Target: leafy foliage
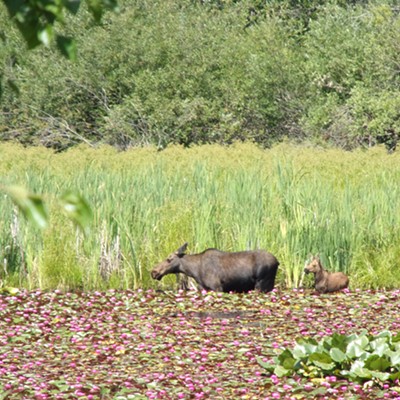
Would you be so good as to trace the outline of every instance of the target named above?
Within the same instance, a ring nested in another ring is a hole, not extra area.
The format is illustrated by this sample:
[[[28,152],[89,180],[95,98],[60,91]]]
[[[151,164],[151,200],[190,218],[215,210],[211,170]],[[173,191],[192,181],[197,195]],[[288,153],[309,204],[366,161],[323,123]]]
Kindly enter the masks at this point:
[[[15,187],[14,186],[3,188],[10,196],[14,202],[22,212],[24,216],[32,222],[32,223],[40,228],[46,228],[48,220],[48,215],[47,211],[45,207],[41,196],[30,193],[22,187]]]
[[[393,336],[390,331],[383,331],[377,335],[368,335],[367,330],[358,334],[345,335],[336,333],[331,336],[324,337],[319,343],[313,339],[300,339],[293,349],[285,349],[277,356],[272,364],[260,362],[262,366],[279,377],[292,375],[294,373],[309,377],[334,376],[345,377],[353,381],[361,381],[372,380],[382,382],[389,380],[393,381],[400,380],[400,333]]]
[[[49,215],[43,199],[44,196],[31,193],[23,187],[17,186],[0,186],[0,190],[5,191],[25,217],[35,226],[42,229],[48,227]],[[82,230],[86,229],[91,221],[93,214],[90,206],[84,197],[77,193],[70,191],[63,193],[60,199],[60,204],[67,217],[75,223]]]
[[[72,64],[45,47],[26,53],[7,13],[0,11],[0,26],[4,26],[3,45],[0,49],[2,84],[2,99],[0,115],[0,138],[30,144],[40,144],[61,150],[83,142],[93,144],[105,142],[121,148],[152,143],[162,148],[171,143],[178,143],[187,146],[196,143],[231,143],[236,140],[250,140],[268,146],[285,138],[332,144],[348,149],[384,143],[391,149],[395,148],[399,133],[398,99],[399,95],[399,14],[394,2],[387,0],[345,2],[341,0],[327,2],[318,0],[292,1],[195,1],[191,0],[139,1],[121,0],[119,4],[121,13],[104,13],[101,24],[94,25],[88,8],[80,7],[76,14],[63,17],[65,23],[57,27],[60,37],[75,38],[81,56]],[[92,1],[85,4],[105,10],[107,5],[114,8],[115,2]],[[68,53],[71,44],[66,40],[64,48]],[[65,2],[53,0],[61,9]],[[92,15],[101,16],[91,7]],[[70,7],[80,2],[66,2]],[[47,24],[42,22],[45,34]]]
[[[89,227],[93,217],[93,213],[89,203],[81,194],[72,191],[68,191],[62,195],[61,199],[61,203],[64,211],[67,217],[73,221],[80,229],[84,230]]]
[[[308,60],[306,64],[307,72],[312,79],[311,86],[312,95],[307,116],[301,117],[306,130],[317,135],[323,129],[326,139],[345,148],[350,149],[360,144],[370,146],[379,143],[385,143],[389,149],[395,149],[399,132],[398,97],[399,80],[396,71],[399,60],[399,53],[391,51],[399,39],[399,20],[397,11],[385,2],[371,3],[364,18],[359,19],[362,7],[344,10],[332,5],[322,9],[318,19],[311,22],[309,31],[305,37],[304,45]],[[381,68],[377,69],[379,63]]]
[[[65,18],[64,11],[76,15],[80,6],[82,0],[37,0],[33,2],[26,0],[3,0],[11,18],[16,24],[20,32],[23,36],[29,48],[33,48],[41,44],[49,46],[55,35],[58,48],[66,57],[72,60],[76,60],[77,56],[76,42],[74,38],[54,33],[54,26],[56,22],[65,24]],[[88,8],[97,22],[99,22],[105,9],[116,9],[117,5],[116,0],[86,0]]]

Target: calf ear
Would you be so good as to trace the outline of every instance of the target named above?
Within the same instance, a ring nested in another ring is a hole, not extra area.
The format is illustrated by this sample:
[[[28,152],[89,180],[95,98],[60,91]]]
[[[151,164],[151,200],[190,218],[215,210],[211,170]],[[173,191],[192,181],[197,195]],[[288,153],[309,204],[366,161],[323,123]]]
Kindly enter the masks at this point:
[[[184,255],[186,251],[188,244],[187,242],[183,244],[176,252],[177,255],[180,256]]]

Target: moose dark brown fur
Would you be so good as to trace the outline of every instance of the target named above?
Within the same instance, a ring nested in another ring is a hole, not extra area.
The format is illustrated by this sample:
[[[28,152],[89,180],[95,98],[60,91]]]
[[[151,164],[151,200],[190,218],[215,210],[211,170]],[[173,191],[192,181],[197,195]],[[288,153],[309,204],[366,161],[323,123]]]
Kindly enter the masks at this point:
[[[160,280],[164,275],[182,273],[193,278],[202,289],[223,292],[247,292],[255,289],[264,292],[268,292],[273,290],[276,275],[279,263],[277,259],[271,254],[263,250],[234,252],[225,252],[215,249],[208,249],[201,253],[190,255],[185,254],[188,243],[186,243],[176,251],[168,256],[166,260],[160,263],[154,267],[151,273],[152,278]]]
[[[345,274],[341,272],[336,272],[332,273],[324,269],[318,256],[314,256],[309,264],[304,269],[305,273],[314,273],[315,283],[315,288],[318,292],[323,293],[334,292],[348,287],[349,282],[349,278]]]

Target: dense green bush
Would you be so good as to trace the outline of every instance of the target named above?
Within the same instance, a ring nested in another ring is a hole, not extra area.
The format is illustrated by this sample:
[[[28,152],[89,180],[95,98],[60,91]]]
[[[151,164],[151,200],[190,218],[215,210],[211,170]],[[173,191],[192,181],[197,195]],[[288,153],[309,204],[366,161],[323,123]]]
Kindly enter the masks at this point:
[[[67,61],[52,49],[42,48],[26,52],[22,39],[10,20],[4,6],[0,5],[0,22],[3,44],[0,48],[1,96],[0,139],[16,139],[27,144],[40,144],[61,149],[83,141],[91,143],[106,142],[123,148],[133,145],[152,143],[162,147],[169,143],[189,144],[210,142],[229,143],[235,140],[251,140],[267,145],[283,138],[327,142],[347,148],[384,142],[393,148],[399,135],[399,62],[400,20],[398,10],[390,0],[359,1],[345,2],[341,0],[326,2],[318,0],[261,2],[256,0],[236,1],[155,0],[135,1],[120,0],[120,14],[106,13],[100,25],[94,24],[89,12],[82,7],[75,17],[68,16],[66,26],[60,27],[60,34],[77,38],[79,53],[76,62]]]
[[[311,91],[306,112],[302,118],[302,126],[308,134],[328,140],[345,148],[353,148],[359,145],[373,145],[377,143],[385,143],[390,148],[394,147],[400,132],[399,94],[400,82],[398,71],[400,56],[398,45],[400,38],[400,19],[398,13],[386,3],[371,3],[367,10],[361,6],[350,9],[343,9],[336,6],[328,6],[321,11],[317,20],[311,22],[309,31],[304,38],[304,53],[307,57],[305,65],[310,80],[308,85]]]

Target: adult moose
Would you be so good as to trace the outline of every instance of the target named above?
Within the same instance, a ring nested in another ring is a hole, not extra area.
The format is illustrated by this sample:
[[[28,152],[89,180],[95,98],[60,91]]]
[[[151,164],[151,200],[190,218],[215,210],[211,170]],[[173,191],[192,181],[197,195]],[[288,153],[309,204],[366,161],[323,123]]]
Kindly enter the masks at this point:
[[[323,268],[319,256],[314,256],[305,268],[304,271],[306,274],[310,273],[314,273],[315,286],[314,286],[317,291],[321,293],[335,292],[348,287],[349,282],[349,278],[345,274],[341,272],[329,272]]]
[[[208,249],[199,254],[185,255],[188,243],[185,243],[176,251],[172,253],[163,261],[154,267],[151,273],[152,278],[160,280],[164,275],[182,273],[193,278],[202,289],[223,292],[247,292],[255,289],[265,293],[273,290],[275,278],[279,262],[272,254],[262,250],[234,252],[225,252],[215,249]]]

